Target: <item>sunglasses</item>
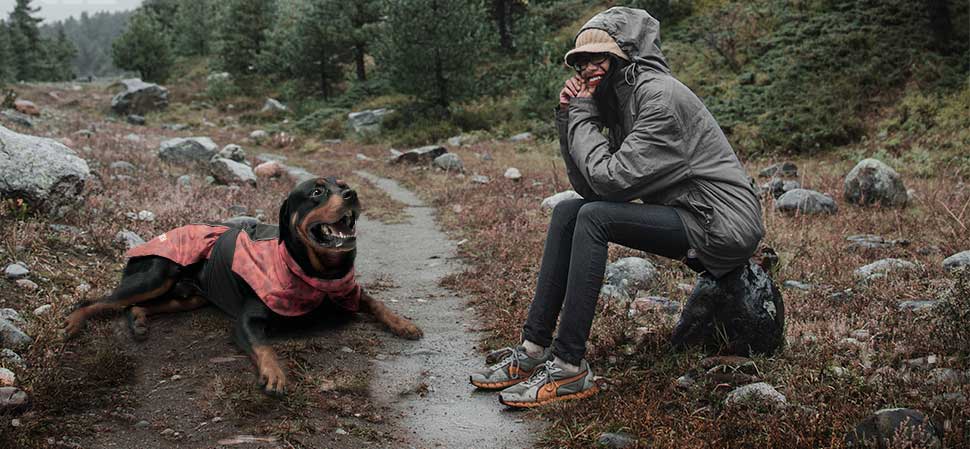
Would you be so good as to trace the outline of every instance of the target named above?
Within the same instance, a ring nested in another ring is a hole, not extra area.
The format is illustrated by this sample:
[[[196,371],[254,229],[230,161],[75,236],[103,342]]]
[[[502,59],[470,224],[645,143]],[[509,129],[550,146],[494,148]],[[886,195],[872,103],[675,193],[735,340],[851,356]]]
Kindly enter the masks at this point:
[[[602,69],[603,68],[602,64],[609,60],[609,56],[601,54],[592,54],[590,55],[581,55],[576,57],[571,67],[578,73],[579,73],[585,70],[590,63]]]

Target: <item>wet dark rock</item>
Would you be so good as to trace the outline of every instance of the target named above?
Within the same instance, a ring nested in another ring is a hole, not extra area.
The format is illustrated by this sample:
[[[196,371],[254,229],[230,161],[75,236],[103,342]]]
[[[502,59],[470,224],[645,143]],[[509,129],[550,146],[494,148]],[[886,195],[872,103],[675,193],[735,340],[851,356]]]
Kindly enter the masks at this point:
[[[754,353],[770,354],[780,349],[784,343],[785,314],[782,295],[769,276],[757,264],[749,263],[717,279],[707,273],[699,275],[693,291],[685,304],[670,341],[676,347],[700,345],[710,348],[720,348],[722,353],[746,355]]]
[[[783,162],[781,163],[775,163],[759,172],[759,177],[769,178],[772,177],[798,177],[798,170],[797,165],[792,162]]]
[[[965,269],[970,267],[970,250],[966,250],[952,255],[943,260],[943,268],[949,272],[953,272],[960,269]]]
[[[905,206],[909,200],[906,188],[897,172],[879,160],[873,159],[864,159],[857,164],[844,179],[844,198],[847,202],[860,205],[868,205],[879,204],[885,207],[896,207]]]
[[[557,193],[542,200],[540,208],[544,210],[553,210],[560,202],[573,199],[581,199],[584,197],[572,190],[569,190]]]
[[[168,90],[165,88],[156,84],[146,83],[139,79],[126,79],[119,82],[126,89],[115,95],[111,101],[111,107],[116,113],[124,115],[135,114],[144,116],[146,112],[160,110],[168,107]]]
[[[0,125],[0,192],[1,196],[24,199],[32,208],[54,212],[64,206],[73,206],[80,198],[86,181],[91,175],[88,164],[71,149],[56,140],[17,133]]]
[[[391,163],[427,164],[431,164],[435,159],[448,152],[445,147],[438,145],[432,145],[428,146],[416,148],[403,153],[391,159]]]
[[[803,189],[795,189],[785,193],[778,198],[775,203],[775,209],[782,212],[791,213],[813,214],[826,213],[833,214],[837,212],[838,208],[834,200],[828,196],[813,190]]]
[[[624,433],[613,433],[607,432],[601,434],[597,440],[597,444],[603,447],[615,449],[620,449],[632,446],[636,444],[636,439],[631,435]]]
[[[801,186],[799,182],[792,180],[786,180],[778,178],[773,178],[768,182],[761,186],[762,190],[770,193],[776,199],[782,196],[783,194],[793,190],[801,188]]]
[[[925,414],[918,410],[905,408],[881,409],[862,421],[850,432],[844,438],[845,445],[850,448],[885,449],[896,447],[894,440],[899,437],[901,442],[916,444],[908,447],[935,448],[941,448],[942,433]]]

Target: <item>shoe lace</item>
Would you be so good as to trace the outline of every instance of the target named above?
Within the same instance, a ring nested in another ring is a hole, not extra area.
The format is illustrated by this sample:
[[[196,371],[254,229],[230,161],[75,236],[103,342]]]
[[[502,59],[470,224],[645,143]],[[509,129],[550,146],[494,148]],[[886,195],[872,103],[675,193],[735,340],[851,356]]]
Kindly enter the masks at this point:
[[[552,375],[563,370],[555,365],[553,360],[549,360],[537,368],[535,372],[531,375],[529,379],[522,383],[523,385],[529,388],[539,385],[544,385],[552,381]]]
[[[488,353],[487,360],[500,360],[489,367],[490,370],[497,370],[501,369],[507,365],[516,368],[515,374],[512,374],[512,378],[518,378],[520,360],[525,355],[518,348],[512,347],[507,347]],[[511,373],[514,370],[510,370]]]

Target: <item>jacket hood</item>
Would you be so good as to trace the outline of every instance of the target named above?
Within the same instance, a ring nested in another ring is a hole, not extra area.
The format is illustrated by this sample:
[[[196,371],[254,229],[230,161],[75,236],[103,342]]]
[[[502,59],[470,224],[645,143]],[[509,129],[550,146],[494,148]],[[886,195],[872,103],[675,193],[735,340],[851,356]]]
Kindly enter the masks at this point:
[[[670,74],[670,69],[662,52],[660,46],[659,22],[644,10],[625,7],[613,7],[598,14],[588,21],[580,30],[577,36],[585,30],[592,28],[604,30],[615,40],[621,49],[629,56],[629,60],[636,65],[648,69]]]

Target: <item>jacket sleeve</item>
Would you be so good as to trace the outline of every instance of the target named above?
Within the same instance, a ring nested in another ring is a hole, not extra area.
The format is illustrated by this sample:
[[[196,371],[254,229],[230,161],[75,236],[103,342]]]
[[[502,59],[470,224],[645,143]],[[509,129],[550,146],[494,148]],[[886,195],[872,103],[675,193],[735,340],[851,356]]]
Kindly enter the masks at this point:
[[[624,202],[650,195],[671,185],[681,175],[686,173],[687,164],[683,149],[684,145],[682,128],[677,119],[665,105],[645,101],[640,97],[634,100],[641,103],[630,132],[615,152],[610,151],[608,138],[598,131],[599,114],[595,104],[591,98],[573,98],[570,103],[568,126],[569,151],[578,169],[595,193],[607,200]]]
[[[560,150],[566,170],[567,176],[574,190],[585,199],[590,200],[597,200],[602,199],[593,190],[579,171],[569,152],[568,123],[568,110],[557,106],[556,111],[556,123],[559,134]]]

